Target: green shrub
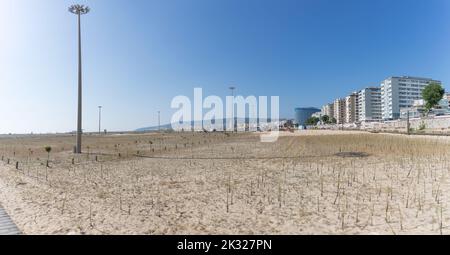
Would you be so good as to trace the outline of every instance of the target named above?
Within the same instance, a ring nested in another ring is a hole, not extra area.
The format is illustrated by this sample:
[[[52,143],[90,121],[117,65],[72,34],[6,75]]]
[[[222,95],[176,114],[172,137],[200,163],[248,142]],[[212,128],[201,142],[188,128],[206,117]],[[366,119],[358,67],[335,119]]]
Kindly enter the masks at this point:
[[[419,126],[418,130],[420,131],[424,131],[426,129],[426,125],[423,121]]]

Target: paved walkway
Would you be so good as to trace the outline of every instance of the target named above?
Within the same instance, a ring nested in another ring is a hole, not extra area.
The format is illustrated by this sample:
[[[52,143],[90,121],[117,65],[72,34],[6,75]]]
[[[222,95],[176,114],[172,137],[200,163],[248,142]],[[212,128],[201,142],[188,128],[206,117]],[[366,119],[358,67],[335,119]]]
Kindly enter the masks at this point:
[[[0,235],[18,235],[22,233],[20,231],[14,223],[9,216],[1,206],[0,207]]]

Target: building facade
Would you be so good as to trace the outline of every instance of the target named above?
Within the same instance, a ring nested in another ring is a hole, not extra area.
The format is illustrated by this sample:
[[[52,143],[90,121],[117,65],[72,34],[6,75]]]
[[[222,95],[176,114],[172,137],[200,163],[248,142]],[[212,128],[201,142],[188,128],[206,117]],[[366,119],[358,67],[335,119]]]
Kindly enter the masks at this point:
[[[450,113],[449,100],[445,96],[436,106],[427,113],[425,107],[425,100],[418,100],[414,101],[414,103],[412,107],[406,108],[402,108],[401,110],[401,114],[400,118],[405,119],[409,118],[411,119],[424,117],[428,115],[429,116],[439,116],[450,115]]]
[[[311,117],[313,117],[317,118],[321,120],[323,116],[322,112],[320,110],[319,112],[313,113]]]
[[[322,115],[327,115],[330,119],[334,118],[334,103],[329,104],[325,105],[322,108]]]
[[[381,83],[381,95],[382,117],[383,120],[394,120],[400,118],[400,110],[403,108],[409,108],[413,106],[414,100],[422,99],[422,92],[425,87],[431,83],[441,84],[441,82],[434,79],[405,76],[400,77],[390,77],[385,80]]]
[[[377,122],[381,121],[382,117],[381,102],[381,87],[368,87],[358,92],[358,112],[359,116],[358,121],[361,122]]]
[[[345,123],[353,123],[358,122],[358,116],[359,118],[358,109],[358,94],[359,93],[355,92],[345,98]]]
[[[321,111],[321,110],[316,108],[310,107],[306,108],[296,108],[295,111],[295,121],[294,119],[295,124],[301,126],[305,127],[306,126],[306,122],[313,114]]]
[[[336,123],[339,124],[344,124],[346,120],[346,100],[344,99],[336,99],[334,103],[334,118],[336,119]]]

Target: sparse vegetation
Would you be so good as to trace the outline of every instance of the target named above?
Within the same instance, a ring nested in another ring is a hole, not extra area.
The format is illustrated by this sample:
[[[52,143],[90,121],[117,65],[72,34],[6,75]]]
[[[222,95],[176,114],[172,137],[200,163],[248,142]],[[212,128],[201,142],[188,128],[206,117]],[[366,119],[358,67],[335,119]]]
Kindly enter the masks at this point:
[[[426,125],[423,121],[419,126],[418,129],[419,131],[423,131],[426,130]]]
[[[2,189],[0,199],[5,207],[14,204],[23,211],[17,217],[19,226],[27,233],[56,233],[67,234],[68,230],[79,233],[98,234],[336,234],[449,234],[446,220],[450,215],[446,208],[450,186],[449,139],[354,133],[334,133],[322,135],[311,135],[299,136],[295,134],[280,137],[279,141],[272,144],[260,143],[258,135],[229,133],[183,133],[87,137],[85,142],[93,157],[80,156],[61,148],[71,148],[73,137],[43,137],[38,139],[24,138],[4,138],[0,140],[0,151],[3,161],[0,165],[0,187],[15,187],[20,184],[20,189]],[[20,163],[20,170],[6,164],[9,159]],[[49,160],[51,151],[52,163],[50,169],[41,158]],[[50,150],[42,150],[42,143],[49,144]],[[17,196],[24,199],[4,199],[8,196]],[[46,169],[45,180],[42,172]]]
[[[320,119],[316,117],[311,117],[307,119],[306,124],[306,125],[311,126],[316,126],[320,121]]]

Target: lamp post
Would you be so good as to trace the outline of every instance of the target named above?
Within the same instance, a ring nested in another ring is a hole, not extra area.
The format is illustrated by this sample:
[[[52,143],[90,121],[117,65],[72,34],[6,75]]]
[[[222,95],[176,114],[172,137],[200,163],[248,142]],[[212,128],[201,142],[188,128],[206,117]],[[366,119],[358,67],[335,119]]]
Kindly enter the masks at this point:
[[[78,107],[77,130],[77,140],[76,151],[75,149],[76,154],[81,154],[82,132],[82,65],[81,42],[81,15],[87,14],[90,10],[89,7],[82,5],[73,5],[69,7],[69,12],[73,13],[73,14],[77,15],[78,19],[78,76]]]
[[[101,135],[101,112],[102,106],[98,106],[99,110],[99,135]]]
[[[160,114],[160,111],[158,111],[158,131],[161,131]]]
[[[232,118],[233,128],[234,132],[237,132],[237,118],[235,118],[235,112],[234,105],[233,103]],[[235,88],[237,87],[231,86],[229,88],[231,91],[231,95],[233,98],[234,101],[234,91],[237,89]]]
[[[237,87],[232,86],[228,88],[231,90],[231,94],[234,98],[234,92],[236,88]]]
[[[411,132],[410,127],[410,113],[408,109],[407,111],[407,126],[406,124],[407,131],[407,135],[410,135]]]

